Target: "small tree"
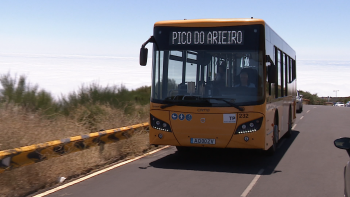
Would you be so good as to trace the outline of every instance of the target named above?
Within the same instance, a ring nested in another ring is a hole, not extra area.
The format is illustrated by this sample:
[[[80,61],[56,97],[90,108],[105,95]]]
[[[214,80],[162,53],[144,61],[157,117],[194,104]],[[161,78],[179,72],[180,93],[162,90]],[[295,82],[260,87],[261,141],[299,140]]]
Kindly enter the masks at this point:
[[[315,105],[324,105],[326,101],[319,97],[318,97],[317,93],[315,94],[311,94],[310,92],[306,91],[298,90],[299,92],[299,94],[303,95],[304,100],[305,99],[307,99],[311,102],[308,104]]]

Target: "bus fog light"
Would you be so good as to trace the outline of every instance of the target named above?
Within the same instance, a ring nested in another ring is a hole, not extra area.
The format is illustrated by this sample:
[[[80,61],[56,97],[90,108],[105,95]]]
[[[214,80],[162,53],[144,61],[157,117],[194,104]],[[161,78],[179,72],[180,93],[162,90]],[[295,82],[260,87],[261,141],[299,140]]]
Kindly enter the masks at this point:
[[[163,137],[164,136],[160,133],[159,132],[158,136],[161,140]]]

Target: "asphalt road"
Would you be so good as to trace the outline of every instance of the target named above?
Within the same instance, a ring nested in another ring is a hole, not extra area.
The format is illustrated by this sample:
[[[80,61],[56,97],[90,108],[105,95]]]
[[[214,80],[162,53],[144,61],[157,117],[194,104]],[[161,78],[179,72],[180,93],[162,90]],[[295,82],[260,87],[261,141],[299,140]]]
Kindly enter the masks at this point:
[[[200,151],[185,155],[179,155],[173,146],[151,155],[114,169],[53,193],[47,196],[84,196],[88,197],[121,196],[126,197],[143,196],[147,197],[164,196],[170,197],[189,196],[196,196],[265,197],[343,197],[343,168],[349,158],[345,150],[337,149],[332,143],[337,137],[350,136],[350,108],[326,106],[310,106],[304,105],[304,111],[298,115],[296,120],[291,138],[284,138],[279,142],[278,151],[275,155],[270,157],[263,155],[261,151],[243,150],[226,150],[220,149]]]

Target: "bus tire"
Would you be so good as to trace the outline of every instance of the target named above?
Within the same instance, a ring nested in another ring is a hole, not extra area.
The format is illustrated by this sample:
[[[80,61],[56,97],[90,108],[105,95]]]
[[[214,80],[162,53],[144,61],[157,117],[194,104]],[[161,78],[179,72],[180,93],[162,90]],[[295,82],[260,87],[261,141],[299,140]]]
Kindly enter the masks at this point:
[[[286,137],[289,138],[291,137],[292,133],[292,123],[293,125],[292,120],[292,115],[291,110],[289,110],[288,125],[288,130],[286,134]]]
[[[279,134],[278,129],[278,125],[274,125],[273,134],[273,144],[267,151],[267,155],[269,156],[273,156],[277,150],[277,145],[279,137],[278,136]]]

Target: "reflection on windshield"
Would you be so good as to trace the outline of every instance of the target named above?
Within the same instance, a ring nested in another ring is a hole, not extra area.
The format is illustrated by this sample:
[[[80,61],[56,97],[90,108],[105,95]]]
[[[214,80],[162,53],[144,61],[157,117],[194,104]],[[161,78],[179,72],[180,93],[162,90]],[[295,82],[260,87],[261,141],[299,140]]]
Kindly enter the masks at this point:
[[[165,51],[155,51],[153,61],[152,98],[153,102],[165,103],[173,105],[194,105],[194,103],[208,105],[208,98],[212,106],[236,106],[254,104],[263,98],[262,73],[263,73],[261,60],[258,51]],[[212,99],[220,100],[222,101],[213,104]]]

